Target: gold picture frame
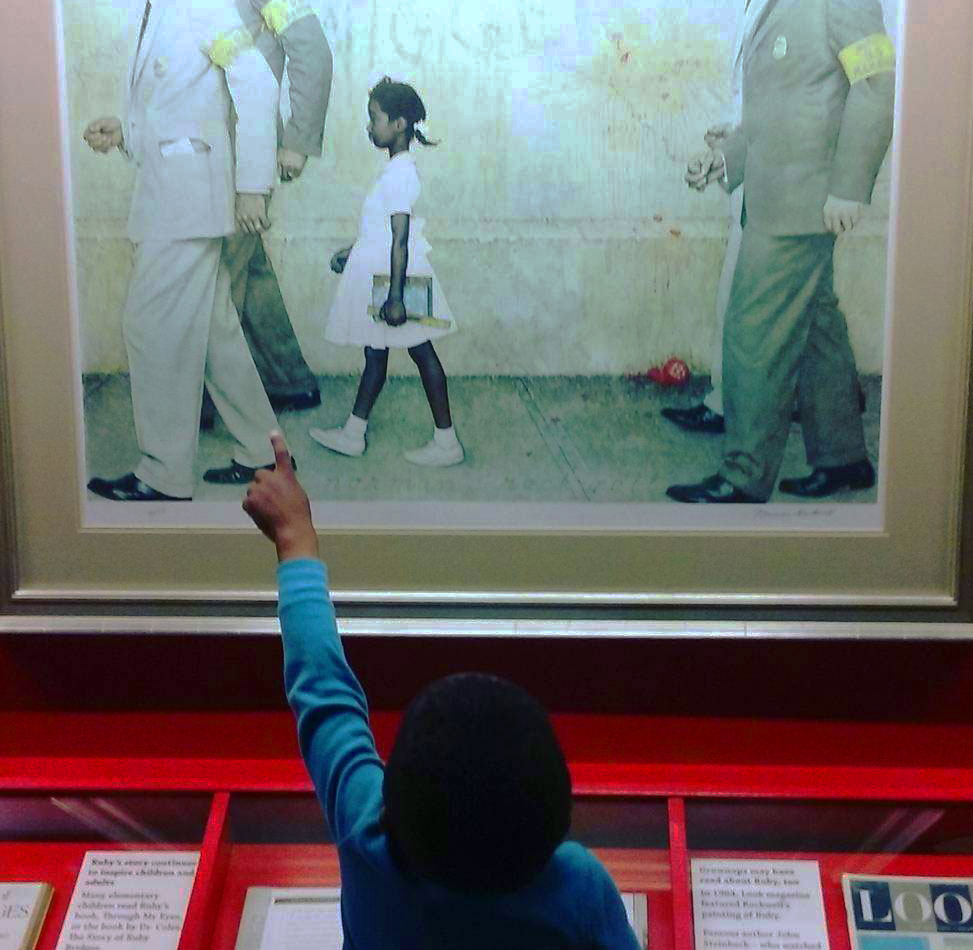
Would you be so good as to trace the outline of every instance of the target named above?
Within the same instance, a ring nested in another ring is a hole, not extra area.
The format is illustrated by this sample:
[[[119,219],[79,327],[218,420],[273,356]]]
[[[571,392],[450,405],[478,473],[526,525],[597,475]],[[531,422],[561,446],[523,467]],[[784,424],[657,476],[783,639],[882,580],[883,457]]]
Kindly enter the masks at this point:
[[[322,555],[329,564],[335,598],[350,628],[394,633],[396,619],[436,616],[440,633],[679,635],[818,635],[967,636],[972,632],[962,500],[969,495],[967,411],[970,371],[973,235],[973,7],[966,0],[904,0],[892,193],[895,198],[887,368],[891,383],[883,403],[880,503],[886,515],[882,531],[774,530],[725,531],[542,530],[353,529],[322,531]],[[74,134],[63,118],[60,26],[54,2],[7,0],[0,9],[0,418],[0,629],[272,630],[274,583],[272,549],[257,533],[230,528],[81,528],[82,491],[78,461],[81,420],[70,319],[76,292],[70,241],[65,136]]]

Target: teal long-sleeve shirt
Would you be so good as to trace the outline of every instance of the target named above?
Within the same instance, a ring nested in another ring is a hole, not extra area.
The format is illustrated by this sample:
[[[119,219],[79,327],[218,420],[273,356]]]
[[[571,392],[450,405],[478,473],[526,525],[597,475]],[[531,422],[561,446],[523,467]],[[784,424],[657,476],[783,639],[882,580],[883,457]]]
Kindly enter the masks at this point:
[[[639,945],[628,923],[617,888],[599,861],[581,845],[570,841],[560,845],[545,869],[526,887],[505,895],[468,895],[402,872],[392,859],[381,820],[383,765],[376,751],[363,690],[346,661],[337,631],[323,563],[303,559],[283,562],[278,569],[280,617],[284,649],[284,676],[288,700],[296,718],[300,749],[337,846],[341,876],[341,908],[346,950],[563,950],[569,948],[635,950]]]

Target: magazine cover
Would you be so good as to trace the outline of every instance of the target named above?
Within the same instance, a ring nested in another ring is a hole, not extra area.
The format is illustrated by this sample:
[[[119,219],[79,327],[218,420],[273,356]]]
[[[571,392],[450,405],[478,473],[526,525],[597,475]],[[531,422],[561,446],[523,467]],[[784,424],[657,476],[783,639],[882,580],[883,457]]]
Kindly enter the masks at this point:
[[[971,898],[972,878],[906,877],[844,874],[842,882],[852,950],[973,950],[973,902]]]

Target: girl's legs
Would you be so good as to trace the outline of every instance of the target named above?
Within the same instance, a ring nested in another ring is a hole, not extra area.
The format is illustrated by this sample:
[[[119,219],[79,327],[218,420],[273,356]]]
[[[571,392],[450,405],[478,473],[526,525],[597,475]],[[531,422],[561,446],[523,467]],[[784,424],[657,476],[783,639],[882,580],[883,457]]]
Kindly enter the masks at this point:
[[[440,361],[431,342],[427,341],[409,349],[409,354],[417,366],[435,423],[432,441],[419,448],[405,453],[406,460],[418,465],[429,466],[446,466],[458,464],[464,460],[464,451],[453,429],[448,397],[446,376]]]
[[[376,349],[365,345],[364,350],[365,362],[351,415],[363,420],[367,420],[374,404],[386,381],[388,358],[389,353],[388,349]]]
[[[364,349],[365,361],[352,412],[342,427],[326,430],[312,428],[309,432],[310,436],[328,449],[347,456],[361,456],[366,448],[365,436],[367,421],[373,406],[386,381],[388,357],[388,349],[377,349],[366,346]]]
[[[448,396],[446,374],[431,342],[426,341],[408,349],[409,354],[417,367],[437,429],[449,429],[452,425]]]

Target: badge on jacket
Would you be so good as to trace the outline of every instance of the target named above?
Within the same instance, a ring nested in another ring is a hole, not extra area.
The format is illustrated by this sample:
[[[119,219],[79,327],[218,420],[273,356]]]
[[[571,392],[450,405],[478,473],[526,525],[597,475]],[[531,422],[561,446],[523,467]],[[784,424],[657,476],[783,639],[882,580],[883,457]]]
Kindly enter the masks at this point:
[[[782,35],[777,37],[774,43],[772,53],[773,57],[777,60],[781,60],[786,56],[788,49],[788,45],[787,38]]]

